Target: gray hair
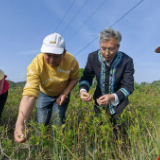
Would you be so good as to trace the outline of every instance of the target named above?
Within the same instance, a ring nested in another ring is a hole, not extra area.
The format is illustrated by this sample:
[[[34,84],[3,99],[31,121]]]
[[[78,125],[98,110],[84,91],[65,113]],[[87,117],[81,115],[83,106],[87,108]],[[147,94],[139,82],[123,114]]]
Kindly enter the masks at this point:
[[[122,36],[120,32],[116,30],[114,30],[111,28],[107,28],[103,30],[99,33],[99,41],[104,40],[110,40],[111,38],[115,38],[117,40],[117,44],[119,44],[121,42],[122,38]]]

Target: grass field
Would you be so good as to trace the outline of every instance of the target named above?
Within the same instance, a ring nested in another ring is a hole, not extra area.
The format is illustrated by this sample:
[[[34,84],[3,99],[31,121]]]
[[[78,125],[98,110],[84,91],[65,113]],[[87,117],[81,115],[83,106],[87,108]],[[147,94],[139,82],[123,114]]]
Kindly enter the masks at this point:
[[[60,127],[51,124],[47,127],[40,125],[38,126],[36,122],[36,106],[33,111],[32,115],[28,124],[26,124],[26,128],[29,128],[31,135],[30,139],[24,144],[19,144],[14,141],[13,133],[18,112],[18,108],[22,95],[22,88],[18,88],[14,90],[10,90],[7,102],[4,109],[2,117],[2,122],[0,128],[0,159],[25,159],[38,160],[42,159],[67,160],[109,160],[113,159],[118,160],[157,160],[160,153],[160,88],[154,88],[150,86],[146,86],[135,90],[131,96],[129,97],[130,103],[126,108],[121,116],[121,123],[123,123],[125,127],[124,133],[120,132],[118,134],[118,138],[115,142],[113,139],[113,128],[109,121],[109,116],[106,115],[105,110],[102,110],[102,115],[98,118],[94,118],[94,109],[93,111],[94,102],[82,102],[77,89],[76,88],[72,91],[71,100],[66,115],[67,116],[66,123]],[[91,88],[90,93],[93,94],[95,88]],[[101,121],[104,123],[100,125]]]

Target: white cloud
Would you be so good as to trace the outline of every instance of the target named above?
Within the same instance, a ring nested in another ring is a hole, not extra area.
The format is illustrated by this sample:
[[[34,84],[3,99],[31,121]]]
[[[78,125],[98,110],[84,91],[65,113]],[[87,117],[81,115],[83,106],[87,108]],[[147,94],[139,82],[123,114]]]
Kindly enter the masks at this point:
[[[24,55],[29,55],[36,54],[40,53],[40,50],[31,50],[29,51],[23,51],[18,53]]]
[[[21,73],[20,76],[22,78],[27,77],[27,73]]]
[[[20,76],[19,81],[26,81],[27,77],[27,73],[21,73]]]

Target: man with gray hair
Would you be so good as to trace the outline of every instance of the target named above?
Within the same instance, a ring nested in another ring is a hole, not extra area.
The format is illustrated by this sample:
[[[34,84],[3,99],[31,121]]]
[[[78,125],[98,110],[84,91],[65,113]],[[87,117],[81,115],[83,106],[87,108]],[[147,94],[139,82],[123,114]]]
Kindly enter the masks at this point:
[[[94,76],[96,76],[97,84],[95,92],[93,97],[95,101],[94,112],[95,110],[95,116],[99,116],[101,109],[104,108],[111,117],[110,121],[116,125],[118,118],[123,111],[123,109],[129,104],[128,97],[134,90],[134,76],[133,78],[134,71],[134,67],[132,58],[127,55],[119,50],[120,44],[122,37],[120,32],[112,29],[113,28],[107,28],[100,32],[99,37],[100,45],[100,49],[89,54],[87,63],[82,77],[79,82],[80,96],[83,101],[92,101],[92,96],[88,92],[93,80]],[[117,130],[114,129],[115,136],[117,134]]]

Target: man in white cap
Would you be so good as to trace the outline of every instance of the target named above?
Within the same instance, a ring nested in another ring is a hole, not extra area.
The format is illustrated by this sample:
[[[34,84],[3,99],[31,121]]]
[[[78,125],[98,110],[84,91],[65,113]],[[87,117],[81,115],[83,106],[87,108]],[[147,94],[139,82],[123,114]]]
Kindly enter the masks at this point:
[[[160,45],[155,51],[156,53],[160,53]]]
[[[53,33],[45,37],[41,49],[41,53],[37,55],[27,69],[27,81],[23,91],[23,97],[20,104],[18,117],[15,128],[14,137],[17,142],[22,143],[26,141],[23,134],[24,126],[24,118],[26,121],[29,119],[37,98],[37,105],[36,103],[37,111],[37,118],[39,124],[43,123],[44,125],[48,125],[52,114],[53,114],[53,124],[57,125],[59,124],[63,124],[65,119],[65,113],[67,109],[69,101],[69,96],[71,91],[78,82],[79,74],[79,65],[77,61],[72,54],[66,52],[65,47],[65,40],[61,35],[57,33]]]

